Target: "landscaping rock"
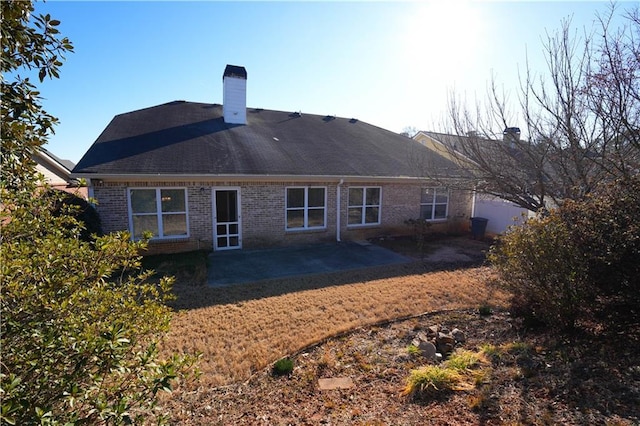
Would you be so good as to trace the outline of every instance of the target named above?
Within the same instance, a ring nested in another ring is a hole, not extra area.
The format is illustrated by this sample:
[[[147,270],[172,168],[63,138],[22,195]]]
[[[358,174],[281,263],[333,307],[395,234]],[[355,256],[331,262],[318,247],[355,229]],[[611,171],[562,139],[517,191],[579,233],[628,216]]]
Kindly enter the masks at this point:
[[[427,330],[427,336],[431,338],[435,338],[438,335],[439,329],[437,325],[432,325],[434,326],[430,326]]]
[[[466,335],[462,330],[455,328],[451,331],[447,328],[436,325],[432,325],[426,329],[426,334],[423,332],[418,332],[412,342],[413,345],[419,348],[423,356],[431,360],[438,362],[454,351],[456,345],[466,342]]]
[[[429,333],[425,334],[424,332],[418,332],[416,335],[416,339],[417,339],[420,341],[428,341],[430,340]],[[415,344],[415,346],[418,346],[418,344]]]
[[[437,350],[435,345],[432,343],[428,341],[420,341],[418,347],[421,352],[422,356],[423,356],[428,359],[435,361],[436,359],[436,354]]]
[[[318,383],[320,390],[348,389],[354,387],[354,384],[351,378],[347,377],[340,377],[336,378],[330,378],[318,379]]]
[[[455,340],[456,343],[463,343],[466,341],[466,337],[465,333],[457,328],[454,328],[451,332],[451,334]]]
[[[451,334],[447,334],[440,332],[436,341],[436,345],[439,351],[444,354],[448,354],[452,352],[455,346],[455,340]]]
[[[455,345],[455,341],[454,337],[450,334],[448,334],[440,332],[437,339],[438,343]]]

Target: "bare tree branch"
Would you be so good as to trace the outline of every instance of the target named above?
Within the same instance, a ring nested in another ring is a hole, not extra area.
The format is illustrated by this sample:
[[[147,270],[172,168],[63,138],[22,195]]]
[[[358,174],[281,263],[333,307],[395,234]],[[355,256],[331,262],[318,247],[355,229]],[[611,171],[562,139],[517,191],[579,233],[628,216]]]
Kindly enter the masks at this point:
[[[563,21],[556,32],[546,34],[542,44],[547,66],[543,72],[533,73],[527,58],[525,69],[519,75],[520,85],[517,89],[519,111],[513,111],[508,90],[502,89],[493,73],[489,84],[486,99],[469,107],[465,99],[453,91],[449,94],[448,103],[449,120],[442,133],[420,132],[414,137],[426,144],[437,145],[467,171],[464,179],[460,179],[454,184],[463,189],[473,189],[499,196],[536,212],[550,204],[561,205],[564,200],[582,198],[603,181],[637,174],[640,170],[640,13],[637,6],[624,15],[625,26],[615,28],[613,22],[617,14],[617,6],[611,5],[604,16],[596,15],[596,26],[582,34],[573,28],[569,19]],[[516,131],[514,117],[518,117],[527,137],[520,137],[520,127]],[[425,167],[424,174],[431,177],[430,170]]]

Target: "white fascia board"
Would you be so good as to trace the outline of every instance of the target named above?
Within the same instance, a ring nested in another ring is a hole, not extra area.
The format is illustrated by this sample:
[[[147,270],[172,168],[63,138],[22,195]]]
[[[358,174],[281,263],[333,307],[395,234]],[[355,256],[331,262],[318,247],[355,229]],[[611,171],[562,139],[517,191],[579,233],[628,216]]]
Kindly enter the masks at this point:
[[[70,170],[54,158],[50,156],[47,152],[40,150],[34,155],[39,156],[42,160],[53,168],[64,174],[68,178],[72,172]]]

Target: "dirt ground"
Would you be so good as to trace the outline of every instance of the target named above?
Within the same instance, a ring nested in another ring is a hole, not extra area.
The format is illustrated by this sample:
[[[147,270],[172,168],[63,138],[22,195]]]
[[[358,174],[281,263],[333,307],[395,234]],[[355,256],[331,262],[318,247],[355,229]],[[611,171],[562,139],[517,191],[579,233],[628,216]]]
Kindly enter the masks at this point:
[[[507,295],[489,287],[491,270],[481,266],[488,244],[464,238],[432,241],[421,251],[399,238],[375,242],[417,259],[413,264],[252,284],[222,291],[191,285],[178,286],[177,312],[172,334],[167,340],[167,349],[203,352],[201,381],[184,384],[162,400],[158,411],[167,414],[173,424],[198,425],[411,425],[586,424],[625,425],[640,424],[640,332],[626,333],[623,339],[594,326],[588,334],[577,336],[560,336],[552,330],[529,330],[505,311]],[[435,324],[463,330],[467,338],[460,347],[478,352],[482,346],[495,348],[480,380],[470,389],[410,397],[401,395],[411,371],[431,362],[408,350],[415,334]],[[354,386],[347,389],[320,390],[319,380],[327,378],[350,379]],[[285,355],[293,362],[293,372],[283,376],[272,375],[272,363]],[[480,308],[492,307],[492,315],[480,315]]]

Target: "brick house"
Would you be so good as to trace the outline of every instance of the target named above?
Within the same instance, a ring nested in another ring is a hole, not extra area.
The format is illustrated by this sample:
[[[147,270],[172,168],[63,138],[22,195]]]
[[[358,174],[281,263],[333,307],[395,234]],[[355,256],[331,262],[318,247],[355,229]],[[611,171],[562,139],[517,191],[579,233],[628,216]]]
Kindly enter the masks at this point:
[[[409,138],[354,119],[246,107],[247,72],[244,67],[227,65],[223,77],[223,105],[176,101],[115,116],[73,170],[72,176],[89,180],[90,195],[97,200],[104,231],[129,230],[135,239],[147,231],[154,233],[148,249],[154,253],[207,249],[220,250],[305,244],[317,242],[359,240],[378,236],[403,234],[410,231],[404,222],[409,219],[421,217],[433,222],[435,231],[454,232],[468,229],[471,195],[467,192],[450,191],[421,176],[408,158],[418,150],[429,156],[432,166],[450,170],[456,167],[454,163]]]
[[[87,199],[87,189],[78,185],[71,177],[71,170],[75,167],[71,161],[59,158],[42,147],[34,154],[33,159],[36,164],[36,172],[42,174],[46,182],[54,189],[65,191],[73,194],[84,199]]]
[[[477,167],[467,154],[482,149],[483,156],[493,162],[502,154],[493,147],[508,143],[509,137],[516,136],[519,140],[520,128],[506,128],[502,143],[497,140],[482,140],[483,144],[478,144],[477,139],[473,137],[455,135],[426,131],[418,131],[413,138],[431,150],[457,163],[461,167],[469,170]],[[471,216],[487,219],[486,232],[489,235],[503,234],[510,226],[522,223],[525,218],[534,217],[535,213],[503,198],[485,193],[473,191],[472,199]]]

